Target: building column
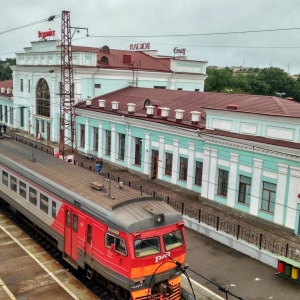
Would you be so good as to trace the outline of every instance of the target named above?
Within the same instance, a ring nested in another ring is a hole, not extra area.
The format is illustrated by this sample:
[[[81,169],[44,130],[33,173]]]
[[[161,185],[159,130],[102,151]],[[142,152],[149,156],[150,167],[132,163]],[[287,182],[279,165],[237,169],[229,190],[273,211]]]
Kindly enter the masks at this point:
[[[296,230],[295,225],[296,227],[296,219],[297,213],[296,208],[297,210],[297,205],[299,202],[298,194],[300,194],[300,168],[290,166],[291,171],[288,197],[288,201],[286,204],[286,211],[285,226],[294,230]]]
[[[149,163],[151,153],[150,144],[150,135],[149,133],[145,133],[145,142],[144,158],[144,174],[149,175],[150,175],[150,170],[151,160]]]
[[[157,177],[158,179],[162,179],[163,169],[163,160],[164,154],[165,142],[165,138],[163,136],[159,136],[159,149],[158,164]]]
[[[261,196],[261,184],[262,164],[262,160],[260,159],[253,158],[253,170],[251,188],[250,208],[250,214],[257,216],[259,208]]]
[[[90,145],[89,140],[89,121],[88,118],[85,122],[85,143],[84,148],[85,153],[88,153],[89,147],[89,143]]]
[[[195,154],[195,144],[193,143],[188,143],[189,146],[188,151],[188,158],[187,175],[187,188],[191,190],[192,190],[193,180],[194,182],[194,175],[193,177],[194,172],[195,158],[194,160]]]
[[[211,149],[211,153],[210,168],[210,173],[208,185],[208,198],[212,200],[214,200],[215,193],[216,189],[216,182],[217,164],[217,153],[218,151],[214,149]]]
[[[277,180],[276,199],[274,215],[274,222],[278,224],[283,225],[284,221],[284,216],[285,208],[284,210],[285,202],[285,198],[287,182],[287,177],[288,165],[278,163],[278,176]]]
[[[175,184],[177,183],[178,173],[178,160],[179,150],[178,145],[179,147],[179,141],[177,139],[173,139],[173,151],[172,168],[172,183]]]
[[[131,142],[132,144],[131,137],[131,129],[127,128],[127,144],[126,146],[127,150],[125,154],[127,157],[127,163],[126,165],[128,169],[131,169],[132,154],[131,153]]]
[[[111,162],[115,162],[116,158],[116,136],[115,127],[113,124],[111,127]]]
[[[238,154],[232,153],[229,154],[231,155],[230,162],[229,178],[228,187],[228,191],[227,196],[228,194],[227,201],[227,205],[231,207],[234,207],[236,199],[237,193],[237,184],[238,178],[237,178]]]
[[[210,161],[210,149],[205,147],[204,146],[203,160],[203,164],[202,181],[201,196],[207,198],[208,198],[208,187],[209,179]]]
[[[102,124],[101,122],[98,126],[98,136],[99,134],[98,139],[98,157],[102,158],[103,156],[103,135]]]

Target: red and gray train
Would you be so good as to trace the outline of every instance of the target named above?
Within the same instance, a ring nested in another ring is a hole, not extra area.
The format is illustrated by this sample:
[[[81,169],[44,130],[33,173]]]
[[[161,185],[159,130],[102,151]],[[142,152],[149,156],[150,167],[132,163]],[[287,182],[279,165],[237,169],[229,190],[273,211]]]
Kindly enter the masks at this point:
[[[0,198],[15,211],[24,215],[34,224],[53,238],[66,261],[76,268],[80,268],[86,271],[89,278],[93,275],[103,279],[114,290],[118,299],[130,299],[134,300],[159,299],[173,300],[180,299],[182,267],[185,263],[186,242],[183,219],[180,213],[175,210],[159,198],[141,195],[139,191],[106,180],[100,175],[47,154],[34,148],[11,139],[0,139]]]

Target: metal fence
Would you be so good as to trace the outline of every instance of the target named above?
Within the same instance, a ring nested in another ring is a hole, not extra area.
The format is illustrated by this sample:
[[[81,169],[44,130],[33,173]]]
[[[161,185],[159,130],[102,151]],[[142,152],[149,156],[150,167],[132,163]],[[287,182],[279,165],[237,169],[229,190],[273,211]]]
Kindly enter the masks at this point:
[[[270,252],[276,255],[287,257],[295,261],[300,262],[300,247],[293,246],[285,241],[280,241],[271,235],[267,235],[255,230],[247,228],[235,222],[231,222],[215,214],[206,212],[204,209],[197,209],[183,202],[175,201],[166,195],[143,187],[130,181],[122,180],[123,185],[140,191],[150,196],[161,198],[177,211],[195,220],[199,223],[205,224],[213,228],[217,231],[221,231],[233,237],[238,240],[242,240],[256,247],[261,250],[262,249]],[[46,145],[36,143],[26,139],[15,137],[15,139],[52,155],[53,155],[53,148]],[[116,182],[120,182],[120,177],[114,175],[109,173],[102,172],[101,175],[108,179]],[[96,170],[89,164],[85,164],[81,162],[79,166],[94,172]]]

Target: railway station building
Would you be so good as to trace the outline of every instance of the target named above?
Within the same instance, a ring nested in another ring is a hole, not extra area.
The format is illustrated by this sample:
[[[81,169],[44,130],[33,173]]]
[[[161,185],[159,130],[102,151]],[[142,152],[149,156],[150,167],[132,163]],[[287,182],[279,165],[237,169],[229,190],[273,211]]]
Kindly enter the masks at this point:
[[[207,199],[260,219],[292,229],[294,233],[300,235],[300,163],[299,155],[300,127],[300,104],[290,100],[276,97],[211,93],[203,93],[206,68],[206,62],[188,60],[181,58],[158,56],[155,51],[143,52],[113,50],[106,46],[99,48],[73,46],[73,50],[75,100],[76,104],[76,128],[77,150],[88,155],[99,157],[108,162],[155,179],[171,183],[195,192]],[[60,85],[60,49],[56,41],[34,42],[21,53],[17,53],[17,65],[13,67],[12,127],[27,132],[34,137],[54,141],[59,141]],[[0,106],[5,107],[9,100],[0,96]]]

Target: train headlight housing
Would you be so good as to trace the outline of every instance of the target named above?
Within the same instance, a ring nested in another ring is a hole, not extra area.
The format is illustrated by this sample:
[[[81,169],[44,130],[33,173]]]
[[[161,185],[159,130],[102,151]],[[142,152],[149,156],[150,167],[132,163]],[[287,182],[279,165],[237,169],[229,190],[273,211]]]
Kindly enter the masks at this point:
[[[158,225],[162,225],[164,222],[164,215],[162,214],[160,214],[156,216],[155,219],[155,224]]]

